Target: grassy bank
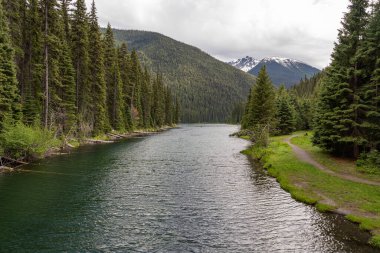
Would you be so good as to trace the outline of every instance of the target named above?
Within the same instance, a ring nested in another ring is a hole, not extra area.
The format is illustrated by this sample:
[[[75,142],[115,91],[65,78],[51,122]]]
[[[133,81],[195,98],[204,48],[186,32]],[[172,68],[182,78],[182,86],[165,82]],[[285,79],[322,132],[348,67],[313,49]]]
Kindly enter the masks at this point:
[[[281,136],[279,137],[273,137],[268,148],[262,148],[254,146],[243,152],[259,161],[267,170],[269,174],[277,179],[283,189],[289,192],[294,199],[308,204],[315,205],[318,210],[324,212],[329,211],[344,214],[347,219],[360,224],[360,228],[371,231],[373,236],[370,241],[372,245],[380,247],[380,187],[349,181],[326,173],[308,164],[297,159],[289,145],[283,141],[290,136]],[[341,173],[348,173],[359,174],[355,170],[355,164],[351,161],[340,160],[332,157],[317,148],[312,146],[310,140],[310,133],[307,137],[301,132],[301,136],[293,139],[292,143],[298,145],[308,151],[316,160],[332,170],[338,171]],[[369,177],[374,180],[378,180],[380,176],[370,175],[359,175],[363,177]],[[346,164],[351,165],[345,168]]]

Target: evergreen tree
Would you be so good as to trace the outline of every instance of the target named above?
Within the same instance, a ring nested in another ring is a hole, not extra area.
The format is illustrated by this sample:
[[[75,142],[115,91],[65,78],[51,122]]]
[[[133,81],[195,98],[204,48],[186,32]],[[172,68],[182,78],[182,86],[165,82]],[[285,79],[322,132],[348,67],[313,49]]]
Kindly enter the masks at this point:
[[[16,64],[17,78],[19,85],[20,93],[22,96],[24,95],[23,76],[24,73],[22,68],[23,62],[23,45],[24,39],[23,28],[25,25],[24,21],[26,17],[25,18],[26,10],[26,0],[3,0],[3,4],[5,12],[4,12],[7,18],[8,22],[8,26],[12,45],[14,49],[14,59]]]
[[[155,127],[160,127],[164,125],[165,121],[165,115],[164,90],[162,78],[162,75],[158,74],[157,74],[155,79],[153,83],[153,96],[152,110],[151,108],[153,123]]]
[[[129,55],[126,44],[116,49],[112,30],[109,24],[103,41],[98,22],[94,0],[90,14],[86,13],[85,0],[76,0],[74,12],[70,10],[72,0],[4,0],[0,4],[0,128],[5,119],[21,120],[22,113],[24,123],[31,125],[40,121],[45,129],[55,131],[56,136],[77,134],[86,136],[102,134],[113,129],[121,131],[131,131],[133,127],[144,128],[154,127],[175,123],[178,118],[179,108],[174,105],[170,90],[165,87],[161,75],[158,74],[153,86],[148,68],[143,71],[136,50]],[[5,5],[6,12],[2,11]]]
[[[247,115],[245,115],[245,128],[251,128],[259,126],[263,127],[267,127],[271,132],[274,128],[275,104],[275,93],[273,85],[266,71],[265,65],[260,71],[258,76],[256,80],[256,84],[252,87],[251,96],[249,100],[247,111]]]
[[[105,71],[106,75],[107,95],[107,101],[109,120],[112,127],[117,130],[125,130],[125,123],[123,115],[124,107],[122,92],[122,84],[118,62],[117,51],[116,51],[113,33],[111,26],[108,24],[104,40],[105,54]]]
[[[61,4],[62,16],[64,25],[64,29],[65,39],[69,42],[71,42],[71,37],[70,14],[70,8],[72,0],[61,0]]]
[[[44,19],[44,31],[45,35],[44,48],[44,70],[45,74],[44,81],[44,103],[43,124],[45,128],[53,129],[55,128],[58,134],[67,132],[72,129],[75,119],[75,92],[74,72],[69,51],[68,45],[65,39],[63,19],[57,1],[53,0],[44,0],[42,3]]]
[[[14,62],[14,50],[11,43],[11,39],[9,33],[8,24],[0,1],[0,129],[2,128],[2,124],[6,117],[11,117],[16,120],[19,120],[21,116],[21,109],[19,91],[17,85],[16,72],[16,68]]]
[[[96,10],[95,2],[93,1],[90,15],[89,19],[90,23],[89,31],[89,55],[91,64],[89,66],[89,82],[91,87],[92,95],[92,107],[91,109],[93,113],[93,134],[98,135],[105,132],[110,130],[109,119],[107,113],[107,90],[105,78],[104,53],[104,50],[102,45],[100,29],[98,24],[98,20]]]
[[[164,91],[165,91],[165,125],[171,126],[173,123],[173,118],[172,105],[172,101],[171,92],[169,88],[167,86]]]
[[[281,86],[278,91],[277,93],[276,104],[276,129],[278,134],[283,135],[289,134],[293,132],[295,129],[295,113],[293,105],[289,95],[285,88],[285,86]]]
[[[122,44],[118,50],[118,61],[122,84],[123,101],[125,108],[124,114],[126,126],[125,125],[126,130],[131,131],[132,131],[133,127],[133,125],[131,113],[131,98],[132,90],[129,78],[130,72],[130,61],[127,46],[124,42]]]
[[[180,120],[180,105],[177,97],[175,100],[174,115],[174,122],[173,122],[174,124],[178,124]]]
[[[366,30],[364,39],[357,53],[357,59],[363,67],[360,73],[365,83],[365,84],[360,95],[366,106],[364,108],[366,115],[365,119],[361,127],[366,139],[368,142],[368,149],[373,150],[371,149],[379,148],[380,140],[380,107],[379,109],[380,97],[379,89],[380,81],[380,2],[378,1],[372,5],[372,12],[368,26]]]
[[[24,30],[25,37],[24,46],[24,62],[22,71],[24,71],[24,87],[23,110],[23,119],[25,123],[30,124],[41,121],[43,100],[43,95],[42,86],[44,75],[44,61],[43,57],[44,53],[43,46],[44,40],[42,30],[42,20],[40,14],[39,4],[37,0],[30,0],[29,3]]]
[[[86,11],[86,5],[84,0],[77,0],[75,6],[76,7],[73,14],[72,27],[71,38],[72,42],[71,45],[73,56],[73,64],[75,69],[76,77],[76,105],[81,116],[83,120],[88,122],[91,116],[87,115],[90,111],[89,109],[90,105],[90,97],[89,74],[89,50],[88,19]]]
[[[148,128],[151,127],[151,121],[152,123],[151,116],[151,97],[152,99],[151,83],[150,76],[148,71],[147,68],[145,68],[142,80],[142,85],[141,89],[142,97],[141,95],[142,117],[142,123],[144,128]]]
[[[141,93],[142,73],[141,66],[138,57],[137,53],[134,49],[131,54],[130,71],[129,79],[130,81],[130,85],[132,90],[131,97],[131,103],[132,119],[135,126],[141,127],[143,124],[142,110],[141,99]]]
[[[364,0],[350,0],[349,12],[345,14],[344,18],[342,22],[343,28],[339,30],[338,41],[335,46],[330,67],[326,71],[326,75],[322,83],[322,89],[317,108],[315,134],[313,139],[314,143],[327,150],[343,155],[358,157],[361,147],[367,143],[359,126],[363,123],[364,114],[363,109],[365,106],[359,95],[363,85],[363,81],[360,77],[361,67],[356,55],[363,37],[368,17],[366,10],[368,6],[368,1]]]

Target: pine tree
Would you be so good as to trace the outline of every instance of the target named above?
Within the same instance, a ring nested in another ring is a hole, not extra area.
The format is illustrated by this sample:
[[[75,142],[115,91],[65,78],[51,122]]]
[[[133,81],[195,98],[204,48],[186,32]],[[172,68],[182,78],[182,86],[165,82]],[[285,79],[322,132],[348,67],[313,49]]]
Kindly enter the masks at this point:
[[[164,95],[164,90],[162,78],[162,76],[163,75],[157,74],[155,79],[153,83],[153,94],[152,99],[153,97],[152,107],[151,111],[152,115],[153,123],[155,127],[161,127],[164,125],[165,121],[165,104],[164,100],[165,96]]]
[[[72,129],[76,117],[75,112],[75,92],[74,72],[69,51],[68,45],[65,39],[63,19],[57,1],[53,0],[44,0],[42,3],[44,19],[44,31],[45,35],[44,48],[44,103],[43,124],[45,128],[51,129],[55,129],[58,134],[66,133]]]
[[[124,107],[122,92],[122,84],[118,62],[118,58],[114,40],[113,32],[111,26],[108,24],[104,40],[105,54],[105,71],[106,75],[107,95],[107,101],[109,120],[112,127],[117,130],[125,130],[125,123],[123,115]]]
[[[367,143],[359,127],[363,122],[364,114],[363,109],[365,106],[359,95],[363,85],[363,81],[360,77],[361,67],[356,55],[363,37],[368,17],[366,10],[368,6],[368,1],[364,0],[350,0],[349,12],[345,14],[344,18],[342,22],[343,28],[339,30],[338,41],[335,46],[330,67],[326,69],[326,75],[322,83],[322,89],[317,108],[315,134],[313,139],[314,143],[325,149],[342,155],[358,157],[361,147]]]
[[[295,113],[294,108],[289,95],[285,88],[285,86],[280,86],[280,87],[277,93],[276,104],[276,130],[278,134],[283,135],[289,134],[293,132],[295,129]]]
[[[131,113],[131,102],[132,90],[129,78],[130,72],[130,61],[127,46],[124,42],[122,44],[118,50],[118,60],[119,68],[122,84],[123,104],[124,102],[125,109],[124,113],[125,121],[126,127],[125,125],[126,130],[131,131],[133,130],[133,125]]]
[[[145,66],[144,74],[143,74],[141,91],[142,95],[141,102],[142,110],[142,123],[144,128],[148,128],[151,127],[151,121],[152,123],[151,116],[151,99],[152,95],[151,86],[151,82],[149,73],[146,67]]]
[[[245,124],[246,128],[251,128],[259,126],[263,127],[267,127],[271,132],[274,127],[275,105],[275,93],[273,85],[266,71],[265,65],[260,71],[256,80],[256,84],[253,86],[251,93],[247,110],[247,114],[245,118],[246,123]]]
[[[44,51],[43,44],[44,40],[42,30],[42,20],[40,14],[39,4],[37,0],[30,0],[29,3],[24,30],[25,30],[24,52],[23,75],[24,87],[23,110],[23,119],[25,123],[32,124],[41,121],[43,102],[43,95],[42,86],[44,75],[44,62],[43,57]]]
[[[173,120],[172,103],[172,97],[170,89],[167,86],[164,91],[165,93],[165,113],[165,125],[171,126],[173,124]]]
[[[88,19],[86,11],[86,5],[84,0],[77,0],[75,4],[75,9],[73,15],[72,26],[71,39],[72,41],[71,45],[73,57],[73,64],[75,69],[76,77],[76,105],[83,121],[89,122],[87,121],[92,117],[86,114],[90,112],[89,108],[90,106],[90,87],[88,77],[89,79],[89,50]]]
[[[15,120],[19,120],[21,116],[21,111],[20,98],[19,91],[17,85],[16,72],[16,68],[14,62],[14,50],[12,46],[8,26],[7,20],[3,11],[2,5],[0,0],[0,131],[2,128],[2,124],[6,117],[11,117]]]
[[[175,99],[174,112],[174,124],[178,124],[180,120],[180,107],[179,103],[178,98]]]
[[[5,12],[3,13],[6,15],[8,22],[8,26],[11,39],[12,45],[14,49],[14,59],[16,64],[17,78],[19,84],[20,94],[23,98],[24,92],[24,88],[23,75],[24,73],[22,68],[23,64],[23,45],[24,39],[23,28],[25,24],[24,19],[25,21],[26,7],[26,0],[3,0],[3,4]]]
[[[133,124],[138,127],[142,127],[143,123],[141,99],[141,91],[142,73],[141,66],[138,58],[137,51],[133,50],[130,57],[131,58],[130,67],[129,77],[131,89],[132,89],[131,100],[131,107]]]
[[[71,37],[70,14],[70,8],[72,0],[61,0],[61,4],[62,16],[64,25],[64,29],[65,39],[69,42],[71,42]]]
[[[379,148],[380,140],[380,110],[379,106],[380,100],[380,94],[379,90],[380,80],[380,2],[377,1],[372,7],[372,12],[368,26],[366,30],[364,39],[358,51],[357,56],[358,61],[361,63],[363,71],[360,73],[365,83],[362,90],[361,94],[360,94],[366,106],[364,109],[366,113],[366,117],[361,127],[368,142],[368,149],[373,150],[371,149]]]
[[[93,134],[98,135],[105,132],[110,130],[107,107],[107,90],[105,78],[104,53],[104,50],[102,45],[100,29],[98,24],[98,20],[96,10],[95,2],[93,1],[90,15],[89,19],[90,23],[89,31],[89,55],[91,64],[89,66],[89,82],[91,87],[92,95],[92,106],[91,110],[93,113]]]

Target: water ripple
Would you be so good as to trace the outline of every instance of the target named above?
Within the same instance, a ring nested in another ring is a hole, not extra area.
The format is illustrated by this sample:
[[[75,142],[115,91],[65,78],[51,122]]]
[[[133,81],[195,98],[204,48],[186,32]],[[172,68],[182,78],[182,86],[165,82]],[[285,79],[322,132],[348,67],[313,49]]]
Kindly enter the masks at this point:
[[[295,201],[279,187],[278,183],[259,169],[252,169],[250,162],[239,152],[249,144],[245,140],[227,137],[238,127],[226,125],[185,125],[180,128],[146,138],[141,138],[115,144],[87,147],[70,156],[53,158],[35,165],[32,169],[81,175],[69,179],[58,175],[45,175],[21,174],[0,179],[0,201],[3,205],[0,214],[0,239],[2,251],[59,252],[255,252],[377,252],[364,244],[369,234],[358,231],[356,226],[335,215],[319,214],[314,208]]]

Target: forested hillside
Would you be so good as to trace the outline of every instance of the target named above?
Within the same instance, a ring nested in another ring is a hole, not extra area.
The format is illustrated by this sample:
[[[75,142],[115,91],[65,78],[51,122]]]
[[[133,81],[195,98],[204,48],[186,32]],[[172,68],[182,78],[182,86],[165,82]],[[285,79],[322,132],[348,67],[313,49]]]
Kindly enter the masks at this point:
[[[178,102],[172,97],[170,89],[164,84],[160,72],[154,74],[143,68],[136,51],[128,52],[126,44],[116,45],[110,24],[102,36],[98,23],[95,2],[88,13],[84,0],[71,1],[67,0],[3,0],[0,4],[0,148],[0,152],[12,153],[12,149],[22,149],[23,145],[29,147],[35,145],[27,142],[42,131],[55,137],[65,139],[100,135],[115,130],[121,132],[125,132],[143,128],[153,128],[175,124],[178,120],[179,111]],[[18,133],[11,132],[19,129]]]
[[[229,119],[234,106],[246,100],[246,96],[250,87],[254,81],[254,77],[244,73],[227,64],[217,60],[207,54],[196,48],[174,40],[158,33],[139,31],[114,30],[116,40],[120,43],[127,42],[130,49],[135,49],[142,53],[142,61],[150,70],[163,73],[163,78],[180,102],[181,106],[181,120],[184,122],[223,122]]]

